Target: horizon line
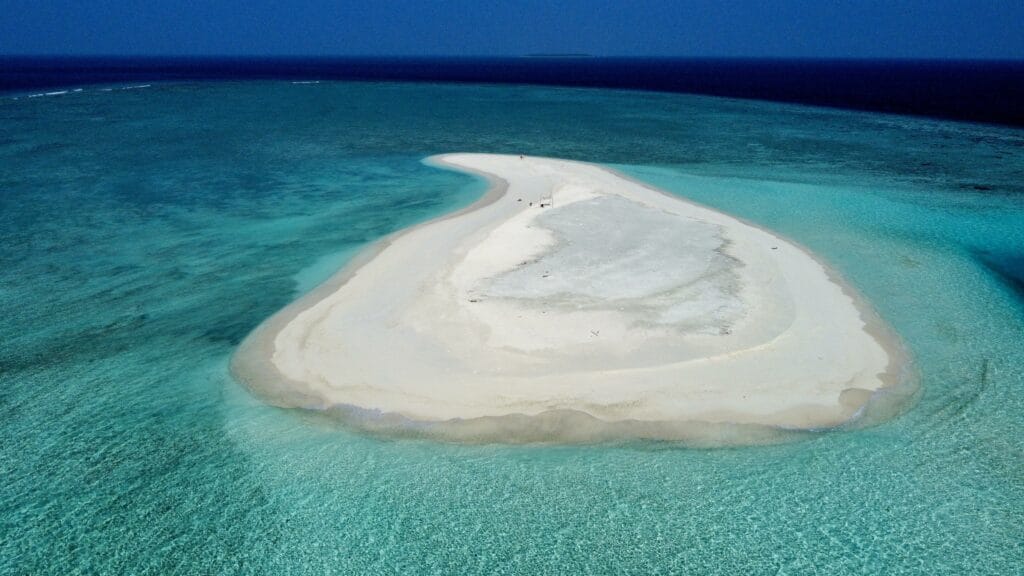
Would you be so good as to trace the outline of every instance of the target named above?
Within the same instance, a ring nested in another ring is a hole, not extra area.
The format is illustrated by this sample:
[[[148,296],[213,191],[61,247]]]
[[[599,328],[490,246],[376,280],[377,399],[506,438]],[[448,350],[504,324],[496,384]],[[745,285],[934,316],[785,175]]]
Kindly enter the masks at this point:
[[[854,61],[869,62],[979,62],[1024,63],[1024,57],[995,57],[875,56],[773,56],[769,55],[749,56],[730,55],[726,56],[702,55],[597,55],[585,53],[542,53],[483,55],[432,54],[428,55],[402,54],[194,54],[113,54],[99,53],[77,54],[51,53],[0,53],[0,59],[103,59],[204,60],[546,60],[562,59],[575,61],[626,60],[642,59],[647,60],[726,61],[785,61],[818,62]]]

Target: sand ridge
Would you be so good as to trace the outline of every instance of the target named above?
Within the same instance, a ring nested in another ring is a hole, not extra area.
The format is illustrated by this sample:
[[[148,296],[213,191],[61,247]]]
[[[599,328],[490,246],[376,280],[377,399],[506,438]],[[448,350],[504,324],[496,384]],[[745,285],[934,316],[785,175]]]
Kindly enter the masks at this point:
[[[580,440],[628,437],[683,439],[712,437],[745,443],[766,439],[765,431],[821,429],[845,425],[863,416],[865,407],[906,383],[909,363],[896,338],[853,291],[803,248],[733,217],[656,190],[595,165],[555,159],[482,154],[452,154],[430,158],[433,163],[490,177],[493,188],[485,200],[459,213],[421,225],[390,238],[327,284],[270,319],[247,339],[233,360],[233,371],[258,394],[277,405],[325,410],[363,428],[467,440],[506,441]]]

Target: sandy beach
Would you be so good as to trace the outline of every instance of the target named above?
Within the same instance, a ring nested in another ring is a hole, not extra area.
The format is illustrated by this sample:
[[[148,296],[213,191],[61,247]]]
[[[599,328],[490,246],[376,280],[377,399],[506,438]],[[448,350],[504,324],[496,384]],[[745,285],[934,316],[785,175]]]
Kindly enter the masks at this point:
[[[432,164],[482,175],[492,182],[489,194],[469,208],[396,234],[367,251],[325,284],[278,313],[247,338],[233,360],[233,372],[263,399],[276,405],[324,410],[364,429],[483,441],[566,441],[620,438],[704,439],[711,443],[768,441],[781,433],[843,426],[867,419],[868,408],[887,403],[890,392],[907,379],[908,360],[899,342],[860,297],[808,251],[762,228],[654,189],[596,165],[555,159],[481,154],[449,154],[428,159]]]

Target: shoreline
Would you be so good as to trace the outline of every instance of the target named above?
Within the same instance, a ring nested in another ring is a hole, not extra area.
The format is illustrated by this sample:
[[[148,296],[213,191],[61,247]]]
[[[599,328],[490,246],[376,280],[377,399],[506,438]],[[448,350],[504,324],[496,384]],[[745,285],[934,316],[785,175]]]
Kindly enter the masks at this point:
[[[817,263],[825,272],[832,283],[836,284],[853,303],[864,325],[864,331],[883,344],[891,360],[880,376],[885,385],[872,393],[871,397],[863,403],[860,410],[846,422],[838,425],[833,429],[848,428],[853,429],[871,426],[898,416],[913,402],[920,391],[918,374],[910,352],[900,336],[888,325],[871,304],[840,272],[832,267],[815,253],[798,242],[778,232],[734,214],[727,214],[730,218],[774,236],[792,245]],[[632,177],[612,168],[598,164],[591,165],[657,193],[677,200],[681,197]],[[683,201],[717,212],[717,209],[686,197]]]
[[[354,257],[326,280],[294,300],[262,322],[244,338],[229,361],[230,373],[250,390],[272,405],[284,408],[324,409],[328,408],[311,398],[309,404],[297,405],[292,402],[274,402],[271,387],[266,385],[266,375],[290,383],[296,390],[304,388],[303,384],[278,372],[272,361],[274,344],[273,338],[279,330],[298,315],[344,285],[366,264],[371,261],[396,240],[420,228],[474,211],[492,204],[505,195],[508,185],[506,181],[494,175],[483,172],[459,169],[445,162],[438,156],[432,156],[421,160],[425,164],[443,169],[472,174],[485,180],[488,186],[481,197],[465,207],[390,233],[358,250]]]
[[[272,360],[276,351],[275,338],[295,319],[346,286],[360,271],[397,242],[418,230],[480,211],[507,196],[510,182],[496,174],[447,161],[454,155],[432,156],[423,162],[442,168],[473,174],[488,181],[488,189],[480,199],[461,209],[390,234],[361,250],[359,254],[326,281],[270,317],[248,335],[230,361],[233,376],[269,404],[287,408],[301,408],[321,412],[357,430],[393,436],[420,437],[459,442],[499,442],[503,443],[546,442],[573,443],[641,440],[653,439],[685,442],[697,446],[714,446],[771,443],[802,437],[815,431],[873,425],[899,414],[916,393],[916,380],[909,353],[897,336],[858,292],[809,250],[775,233],[736,217],[661,190],[603,166],[576,161],[568,164],[586,166],[633,184],[673,202],[679,202],[720,215],[791,245],[815,262],[854,305],[865,332],[884,349],[889,362],[877,375],[882,385],[873,390],[851,389],[840,395],[839,402],[849,414],[842,419],[811,426],[788,426],[784,424],[730,420],[730,414],[711,414],[712,419],[650,420],[634,418],[605,419],[584,409],[555,408],[528,414],[521,412],[434,419],[414,418],[395,411],[326,400],[322,392],[306,383],[285,375]]]

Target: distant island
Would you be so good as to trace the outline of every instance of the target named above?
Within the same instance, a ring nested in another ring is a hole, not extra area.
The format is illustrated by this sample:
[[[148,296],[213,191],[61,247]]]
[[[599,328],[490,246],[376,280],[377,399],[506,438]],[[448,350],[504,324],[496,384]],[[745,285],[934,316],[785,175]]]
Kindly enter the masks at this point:
[[[594,55],[583,53],[531,53],[524,56],[526,58],[593,58]]]

